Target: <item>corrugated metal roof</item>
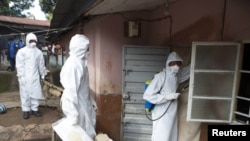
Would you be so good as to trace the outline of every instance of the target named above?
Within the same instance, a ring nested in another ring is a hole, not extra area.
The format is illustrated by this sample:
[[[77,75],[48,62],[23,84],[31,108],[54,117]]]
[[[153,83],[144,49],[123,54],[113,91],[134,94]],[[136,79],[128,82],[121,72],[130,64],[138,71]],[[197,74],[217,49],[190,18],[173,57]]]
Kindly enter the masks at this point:
[[[69,26],[73,22],[81,16],[81,14],[85,12],[89,7],[97,1],[98,0],[58,0],[56,4],[56,6],[53,12],[53,17],[51,23],[51,27],[49,28],[64,28]]]
[[[0,21],[5,22],[20,24],[29,25],[41,26],[50,27],[50,21],[44,20],[37,20],[25,18],[12,17],[8,16],[0,16]]]

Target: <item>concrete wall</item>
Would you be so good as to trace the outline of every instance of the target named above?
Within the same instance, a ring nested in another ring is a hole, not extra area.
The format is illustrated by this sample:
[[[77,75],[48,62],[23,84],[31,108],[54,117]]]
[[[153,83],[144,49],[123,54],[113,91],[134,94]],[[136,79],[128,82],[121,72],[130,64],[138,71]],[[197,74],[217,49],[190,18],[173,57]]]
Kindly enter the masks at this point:
[[[189,62],[191,52],[190,48],[193,41],[230,41],[249,40],[250,36],[250,1],[246,0],[182,0],[178,0],[174,3],[169,5],[168,10],[170,16],[165,17],[166,9],[162,8],[154,11],[146,11],[117,14],[104,15],[96,17],[85,24],[81,28],[73,30],[60,38],[64,41],[65,46],[67,46],[70,39],[73,34],[78,33],[82,30],[84,34],[88,36],[90,40],[90,55],[88,60],[88,64],[90,76],[90,84],[92,95],[96,97],[97,105],[98,103],[97,131],[107,133],[113,139],[117,141],[120,139],[120,126],[122,83],[122,47],[124,44],[143,45],[147,45],[172,46],[174,50],[178,51],[183,58]],[[124,22],[129,20],[136,20],[141,22],[141,36],[137,38],[128,38],[124,36]]]
[[[5,92],[17,91],[19,90],[19,86],[18,81],[16,75],[16,73],[15,72],[1,71],[0,72],[0,93]]]

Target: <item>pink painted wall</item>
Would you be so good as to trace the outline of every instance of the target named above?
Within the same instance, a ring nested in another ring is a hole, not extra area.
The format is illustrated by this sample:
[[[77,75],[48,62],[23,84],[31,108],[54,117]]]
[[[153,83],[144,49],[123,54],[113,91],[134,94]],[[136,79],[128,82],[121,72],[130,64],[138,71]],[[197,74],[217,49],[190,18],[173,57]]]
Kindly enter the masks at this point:
[[[90,40],[90,55],[88,60],[88,64],[90,77],[90,86],[92,94],[96,96],[97,103],[99,108],[98,113],[100,117],[113,120],[106,121],[105,125],[117,125],[115,129],[103,126],[104,121],[100,121],[104,118],[101,118],[98,122],[98,127],[111,134],[114,140],[119,140],[120,120],[120,113],[116,109],[112,111],[104,105],[106,105],[108,101],[113,101],[115,106],[120,105],[121,100],[115,104],[114,100],[120,99],[122,92],[122,46],[126,44],[139,45],[149,45],[164,46],[171,45],[175,50],[175,45],[186,45],[191,46],[193,41],[227,41],[250,40],[250,0],[176,0],[176,2],[170,4],[168,8],[171,18],[169,17],[163,18],[165,10],[164,8],[146,12],[146,11],[118,14],[102,15],[91,20],[83,26],[83,33],[88,36]],[[124,21],[128,20],[139,20],[141,23],[141,37],[137,38],[130,38],[124,37]],[[62,40],[69,41],[72,35],[80,31],[76,29],[63,36]],[[190,57],[190,49],[184,48],[179,48],[185,54]],[[107,115],[104,113],[113,113],[113,115]],[[225,13],[225,17],[223,17],[224,11]],[[107,98],[110,100],[105,100]]]
[[[158,45],[162,46],[170,44],[190,44],[194,41],[218,41],[227,40],[231,41],[238,40],[247,40],[250,36],[250,2],[247,0],[227,0],[226,4],[224,26],[223,24],[224,0],[188,0],[190,1],[182,0],[178,0],[174,3],[169,5],[168,9],[172,19],[172,26],[170,23],[170,18],[166,18],[161,20],[152,20],[164,17],[164,8],[149,12],[133,12],[129,13],[104,15],[96,18],[85,24],[84,29],[85,34],[90,37],[91,46],[90,69],[92,73],[95,85],[92,85],[94,90],[97,94],[121,94],[122,74],[122,47],[124,44],[145,45]],[[141,37],[137,38],[130,38],[124,37],[124,27],[123,22],[129,20],[139,20],[141,23]],[[170,27],[173,33],[170,36]],[[153,21],[145,21],[147,20],[151,20]]]
[[[172,42],[175,43],[191,44],[191,42],[196,41],[216,41],[221,40],[221,36],[220,38],[221,33],[223,9],[223,0],[208,0],[210,1],[204,0],[191,0],[187,1],[183,0],[178,0],[177,2],[169,6],[170,14],[171,14],[173,18],[173,29]]]
[[[121,94],[122,74],[122,47],[124,44],[145,45],[145,40],[146,42],[148,36],[147,31],[148,33],[148,28],[147,24],[143,25],[142,34],[140,38],[130,38],[124,37],[124,21],[126,21],[122,15],[118,14],[102,16],[91,21],[85,25],[84,30],[85,34],[90,38],[90,44],[91,42],[90,48],[89,69],[91,74],[96,76],[90,76],[95,84],[92,88],[95,89],[96,94]],[[133,16],[129,16],[132,14],[125,14],[126,17],[127,15],[130,19],[134,19]],[[143,17],[143,13],[138,15]]]
[[[236,0],[238,1],[232,0],[228,0],[226,12],[225,24],[224,39],[225,40],[229,40],[229,41],[233,40],[235,41],[242,40],[240,41],[248,40],[249,42],[250,38],[250,1],[248,0]]]

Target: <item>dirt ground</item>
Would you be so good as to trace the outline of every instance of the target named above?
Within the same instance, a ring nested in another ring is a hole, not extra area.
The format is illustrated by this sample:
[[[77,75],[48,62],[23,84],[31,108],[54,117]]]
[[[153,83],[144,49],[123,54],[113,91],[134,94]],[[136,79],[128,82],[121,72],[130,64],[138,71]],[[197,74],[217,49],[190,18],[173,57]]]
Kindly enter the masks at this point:
[[[62,118],[62,114],[60,110],[59,112],[56,107],[50,107],[40,106],[39,109],[42,115],[42,117],[35,117],[34,115],[30,114],[30,118],[26,120],[22,118],[22,112],[20,108],[12,108],[8,109],[6,113],[2,114],[0,114],[0,126],[9,127],[15,125],[22,125],[35,124],[39,124],[52,123],[56,121],[61,118]]]

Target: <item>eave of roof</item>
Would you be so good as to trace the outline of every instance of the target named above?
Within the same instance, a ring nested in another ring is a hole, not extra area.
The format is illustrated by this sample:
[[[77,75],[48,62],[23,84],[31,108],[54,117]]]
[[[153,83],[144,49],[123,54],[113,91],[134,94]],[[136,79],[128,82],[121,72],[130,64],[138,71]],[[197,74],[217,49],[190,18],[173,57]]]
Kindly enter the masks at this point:
[[[12,17],[8,16],[1,16],[0,14],[0,21],[5,22],[20,24],[26,25],[41,26],[46,27],[50,27],[50,21],[46,20],[37,20],[25,18]]]
[[[64,28],[69,26],[85,12],[90,6],[94,4],[97,0],[60,0],[56,2],[56,7],[53,12],[53,16],[50,27],[51,29],[56,28]]]

